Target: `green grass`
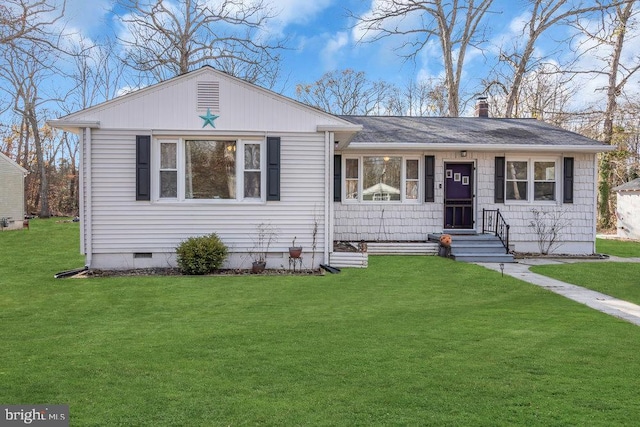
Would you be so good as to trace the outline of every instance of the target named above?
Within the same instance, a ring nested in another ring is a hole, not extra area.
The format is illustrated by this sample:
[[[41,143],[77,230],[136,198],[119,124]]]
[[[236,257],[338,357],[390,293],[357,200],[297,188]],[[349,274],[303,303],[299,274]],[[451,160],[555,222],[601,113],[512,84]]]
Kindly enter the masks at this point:
[[[640,263],[596,262],[591,263],[584,263],[536,266],[529,269],[533,272],[600,292],[610,296],[628,301],[640,305]]]
[[[596,244],[597,252],[599,253],[622,257],[640,257],[640,242],[630,241],[625,241],[613,239],[597,239]]]
[[[510,277],[477,266],[435,257],[371,257],[369,269],[345,269],[340,275],[314,276],[132,277],[55,280],[53,273],[83,265],[77,253],[77,224],[33,221],[30,231],[0,233],[2,260],[0,264],[0,402],[6,404],[33,403],[70,404],[71,425],[139,426],[316,425],[635,425],[640,417],[638,378],[640,374],[640,328]]]
[[[584,263],[536,266],[531,268],[531,271],[563,281],[584,287],[621,299],[640,305],[640,263],[596,262],[592,263]],[[597,239],[597,252],[622,257],[640,257],[640,242],[634,242],[606,239]]]

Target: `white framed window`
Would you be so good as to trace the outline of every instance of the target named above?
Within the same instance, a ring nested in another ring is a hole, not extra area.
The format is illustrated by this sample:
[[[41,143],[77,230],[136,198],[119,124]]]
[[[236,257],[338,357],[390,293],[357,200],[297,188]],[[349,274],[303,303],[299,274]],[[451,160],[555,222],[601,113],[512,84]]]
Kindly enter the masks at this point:
[[[405,159],[405,196],[407,200],[418,200],[420,183],[419,176],[419,159]]]
[[[556,201],[558,192],[557,187],[558,180],[557,173],[558,169],[558,159],[507,159],[506,164],[505,183],[506,187],[505,192],[506,201],[539,202],[552,202]]]
[[[557,181],[556,172],[556,161],[534,161],[533,174],[534,172],[534,186],[533,195],[535,201],[556,201],[556,185]]]
[[[157,154],[154,160],[157,172],[154,176],[155,200],[193,201],[204,202],[249,201],[263,201],[265,192],[264,171],[266,167],[264,152],[265,142],[260,140],[195,138],[163,139],[157,140],[155,145]]]
[[[418,157],[407,157],[399,155],[365,155],[357,157],[349,157],[344,159],[344,186],[345,202],[407,203],[418,202],[421,191],[420,171],[421,167]]]
[[[345,180],[346,192],[345,192],[347,200],[359,200],[359,159],[355,158],[349,158],[345,160]]]
[[[172,141],[160,141],[159,145],[160,149],[159,184],[159,196],[162,198],[177,198],[178,173],[177,172],[177,143]]]
[[[244,193],[242,198],[249,199],[261,199],[262,195],[262,150],[262,144],[255,142],[244,144],[244,153],[243,186],[242,186]]]

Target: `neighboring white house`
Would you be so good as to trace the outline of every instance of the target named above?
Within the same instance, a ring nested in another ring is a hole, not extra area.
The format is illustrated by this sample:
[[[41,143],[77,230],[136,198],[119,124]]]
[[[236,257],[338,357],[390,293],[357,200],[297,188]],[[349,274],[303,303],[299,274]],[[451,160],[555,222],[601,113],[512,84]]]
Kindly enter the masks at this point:
[[[0,219],[2,228],[22,228],[25,214],[24,207],[24,178],[28,171],[2,153],[0,153]]]
[[[293,239],[302,246],[305,267],[329,262],[335,240],[425,241],[428,234],[453,228],[479,231],[483,209],[499,209],[512,228],[512,240],[519,251],[536,245],[529,226],[532,208],[564,210],[570,223],[561,252],[588,253],[595,252],[595,190],[597,174],[596,154],[611,147],[535,120],[472,118],[455,119],[334,116],[207,67],[55,120],[49,124],[79,134],[81,149],[81,247],[90,268],[133,268],[175,265],[175,247],[187,237],[216,232],[231,250],[226,267],[249,267],[261,224],[277,230],[277,240],[269,247],[268,268],[287,267],[289,247]]]
[[[617,207],[616,211],[617,221],[617,236],[623,238],[640,240],[640,177],[612,189],[617,193]]]

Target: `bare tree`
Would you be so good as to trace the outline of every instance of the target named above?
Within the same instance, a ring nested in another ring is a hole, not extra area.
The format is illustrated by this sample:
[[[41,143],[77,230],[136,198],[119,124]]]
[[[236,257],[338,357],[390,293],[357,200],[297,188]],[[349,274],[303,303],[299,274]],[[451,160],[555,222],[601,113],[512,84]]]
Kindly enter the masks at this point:
[[[527,115],[561,127],[565,126],[569,118],[570,102],[576,94],[576,88],[572,81],[573,76],[565,74],[556,64],[541,64],[534,70],[524,75],[520,83],[521,111]]]
[[[517,116],[516,110],[521,88],[525,74],[540,66],[551,53],[544,58],[534,58],[534,52],[538,41],[543,34],[553,27],[576,17],[582,17],[595,12],[605,10],[611,7],[612,1],[597,2],[578,0],[526,0],[530,7],[527,21],[523,27],[520,36],[512,39],[512,44],[510,48],[500,47],[499,58],[501,62],[509,67],[511,76],[507,87],[505,117]]]
[[[119,4],[130,13],[122,18],[129,32],[119,39],[125,49],[125,63],[132,68],[157,80],[162,80],[182,74],[209,63],[237,77],[259,84],[270,84],[279,69],[279,50],[283,48],[283,41],[272,42],[263,30],[275,15],[274,10],[262,0],[248,2],[240,0],[223,0],[216,2],[204,0],[184,0],[176,4],[165,0],[119,0]]]
[[[640,68],[640,56],[636,55],[632,63],[626,64],[621,60],[624,47],[630,42],[628,32],[638,13],[636,6],[640,3],[638,0],[627,0],[610,9],[601,10],[600,25],[594,28],[578,19],[574,20],[574,25],[581,30],[586,37],[591,48],[586,50],[584,54],[596,52],[595,57],[605,64],[601,69],[579,71],[597,75],[604,75],[607,79],[607,85],[603,89],[606,93],[606,104],[603,118],[602,141],[611,145],[617,137],[614,123],[618,113],[618,98],[625,95],[624,89],[627,83],[637,72]],[[617,159],[624,156],[618,152],[602,154],[600,161],[599,200],[598,199],[599,226],[604,229],[610,228],[613,224],[614,220],[612,213],[614,209],[610,188],[620,183],[614,181],[615,174],[614,169]],[[597,53],[606,47],[607,55],[603,56]]]
[[[389,84],[381,81],[375,82],[368,80],[364,71],[357,72],[351,69],[344,70],[328,72],[315,82],[311,84],[297,84],[296,89],[296,98],[302,102],[333,114],[358,115],[384,114],[388,95],[392,88]]]
[[[560,126],[564,126],[570,116],[570,102],[576,94],[576,85],[571,81],[575,76],[568,73],[557,65],[552,63],[539,63],[536,68],[529,71],[520,78],[518,91],[514,108],[509,117],[533,117]],[[513,87],[513,75],[499,76],[493,74],[490,79],[482,80],[485,88],[484,94],[491,98],[490,107],[492,116],[499,117],[507,117],[507,103],[510,91]]]
[[[443,60],[447,93],[447,116],[458,116],[460,107],[460,84],[467,51],[470,47],[478,47],[484,40],[484,32],[480,25],[493,0],[449,0],[388,0],[374,3],[374,8],[366,15],[356,16],[358,21],[357,26],[365,32],[360,41],[377,41],[390,37],[399,36],[404,40],[401,45],[402,55],[408,59],[414,59],[433,39],[437,40]]]
[[[64,97],[64,102],[59,105],[64,113],[68,114],[72,112],[90,107],[98,103],[112,99],[119,95],[125,82],[124,64],[118,58],[116,45],[111,41],[107,40],[103,43],[94,43],[85,39],[81,39],[71,48],[70,63],[65,75],[71,83],[71,89]]]
[[[50,26],[64,16],[66,4],[64,0],[56,2],[52,0],[4,0],[0,6],[0,45],[7,44],[11,44],[19,40],[30,40],[37,43],[46,44],[51,43],[49,30]]]
[[[40,123],[44,122],[43,111],[43,105],[51,100],[39,95],[39,89],[43,82],[57,72],[51,66],[43,68],[43,58],[52,57],[51,52],[41,50],[37,44],[31,44],[28,50],[22,46],[18,47],[11,45],[9,49],[3,52],[5,56],[0,64],[0,73],[5,84],[0,85],[0,89],[12,100],[12,111],[20,117],[19,138],[21,142],[24,159],[23,164],[27,165],[30,154],[29,145],[32,141],[35,152],[37,178],[39,182],[35,205],[39,205],[39,216],[44,217],[50,217],[49,200],[49,192],[47,166],[56,153],[47,156],[45,141],[48,137],[41,128]]]

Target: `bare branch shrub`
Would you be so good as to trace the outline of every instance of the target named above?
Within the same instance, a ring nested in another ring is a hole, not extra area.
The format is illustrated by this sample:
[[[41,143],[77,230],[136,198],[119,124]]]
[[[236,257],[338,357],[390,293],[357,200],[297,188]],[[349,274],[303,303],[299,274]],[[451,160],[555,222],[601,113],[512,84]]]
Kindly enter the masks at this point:
[[[537,237],[537,241],[540,253],[546,255],[561,246],[562,242],[559,240],[562,230],[568,225],[568,221],[564,218],[565,210],[549,211],[540,210],[533,208],[531,211],[534,217],[530,222],[529,227],[533,229]]]

